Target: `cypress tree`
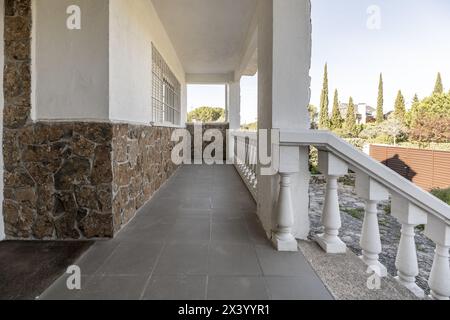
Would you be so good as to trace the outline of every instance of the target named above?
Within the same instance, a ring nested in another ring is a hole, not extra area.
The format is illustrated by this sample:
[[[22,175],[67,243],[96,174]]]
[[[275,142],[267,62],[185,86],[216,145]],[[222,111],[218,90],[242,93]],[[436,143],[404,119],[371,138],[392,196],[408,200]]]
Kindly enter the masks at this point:
[[[347,115],[345,121],[344,128],[351,136],[355,135],[357,127],[356,120],[356,112],[354,103],[352,97],[350,97],[347,111]]]
[[[413,106],[418,104],[420,102],[419,98],[417,94],[416,93],[413,99],[412,104]]]
[[[444,90],[442,80],[441,73],[438,73],[437,77],[433,94],[443,94],[444,92]]]
[[[384,120],[384,90],[383,77],[381,73],[380,75],[378,93],[377,108],[376,123],[379,124],[383,122]]]
[[[325,64],[324,75],[323,83],[323,87],[321,95],[320,107],[320,111],[319,128],[322,129],[327,129],[330,127],[329,114],[329,108],[328,110],[329,104],[328,82],[328,68],[327,64]]]
[[[405,100],[402,94],[401,90],[399,90],[398,93],[395,103],[394,114],[395,118],[403,122],[405,121],[406,109]]]
[[[339,129],[341,129],[343,125],[343,119],[339,108],[339,104],[338,91],[336,88],[334,96],[334,101],[333,106],[332,115],[330,123],[330,126],[332,130]]]

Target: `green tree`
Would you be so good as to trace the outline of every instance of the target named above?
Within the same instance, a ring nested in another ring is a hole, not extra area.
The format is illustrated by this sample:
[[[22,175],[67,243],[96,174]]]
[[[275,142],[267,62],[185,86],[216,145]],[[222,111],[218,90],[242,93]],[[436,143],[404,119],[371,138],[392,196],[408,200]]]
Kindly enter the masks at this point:
[[[346,132],[349,136],[354,137],[358,135],[358,127],[356,121],[356,112],[354,103],[352,97],[350,97],[347,111],[346,120],[345,118],[344,128]]]
[[[384,75],[380,74],[379,84],[378,91],[377,110],[376,119],[376,123],[379,124],[383,122],[384,120],[384,91],[383,76]]]
[[[442,80],[441,73],[438,73],[433,94],[443,94],[444,92],[443,84]]]
[[[410,128],[416,127],[421,120],[427,118],[450,118],[450,94],[436,94],[426,98],[419,102],[413,105],[411,109],[408,114]]]
[[[338,90],[335,90],[333,107],[331,120],[330,121],[330,129],[334,130],[338,129],[342,129],[343,124],[343,120],[339,107],[339,101]]]
[[[403,122],[405,122],[406,108],[405,99],[400,89],[398,92],[398,94],[395,102],[394,113],[394,117],[399,120]]]
[[[329,101],[328,80],[328,66],[329,65],[325,64],[324,75],[323,84],[323,88],[321,94],[320,109],[319,128],[322,129],[327,129],[330,127],[329,116]]]
[[[318,113],[317,107],[313,105],[309,105],[308,108],[308,110],[310,118],[311,125],[311,129],[317,129],[318,127],[317,123]]]
[[[225,119],[225,110],[222,108],[217,108],[204,106],[195,109],[188,114],[188,122],[192,122],[196,121],[205,123],[209,122],[213,122],[224,121]]]

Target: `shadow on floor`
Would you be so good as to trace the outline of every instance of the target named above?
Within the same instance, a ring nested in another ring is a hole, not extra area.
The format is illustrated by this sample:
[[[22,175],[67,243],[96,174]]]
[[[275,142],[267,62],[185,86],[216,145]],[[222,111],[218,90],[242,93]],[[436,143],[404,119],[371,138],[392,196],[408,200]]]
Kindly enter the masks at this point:
[[[0,300],[29,300],[34,299],[41,293],[63,273],[71,265],[94,243],[92,242],[44,242],[6,241],[0,243]]]

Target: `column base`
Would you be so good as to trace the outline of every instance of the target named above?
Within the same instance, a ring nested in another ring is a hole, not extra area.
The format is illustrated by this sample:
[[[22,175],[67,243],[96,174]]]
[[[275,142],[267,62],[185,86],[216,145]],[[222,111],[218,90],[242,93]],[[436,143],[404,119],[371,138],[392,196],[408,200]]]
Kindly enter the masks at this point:
[[[272,243],[277,251],[284,252],[298,252],[298,243],[297,241],[293,236],[292,239],[286,240],[282,240],[277,237],[276,233],[272,233]]]
[[[387,277],[388,274],[387,269],[385,266],[378,261],[375,262],[377,263],[367,262],[364,256],[360,256],[359,258],[369,267],[380,277],[385,278],[383,277]]]
[[[401,280],[400,277],[396,276],[395,279],[398,283],[402,285],[410,291],[417,297],[422,299],[425,298],[425,294],[423,290],[415,283],[407,283]]]
[[[347,247],[345,243],[341,240],[338,237],[336,241],[330,242],[330,241],[326,239],[324,234],[320,234],[315,236],[314,239],[318,244],[326,253],[331,254],[345,254],[347,251]]]

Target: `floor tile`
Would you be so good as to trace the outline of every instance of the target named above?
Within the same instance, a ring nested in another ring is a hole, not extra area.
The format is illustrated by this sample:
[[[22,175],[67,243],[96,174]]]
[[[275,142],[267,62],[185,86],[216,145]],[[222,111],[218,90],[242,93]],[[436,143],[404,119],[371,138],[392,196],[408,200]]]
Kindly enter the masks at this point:
[[[209,275],[225,275],[232,276],[230,275],[243,276],[254,276],[262,274],[255,251],[254,247],[250,245],[222,244],[213,244],[211,246],[209,260]]]
[[[214,243],[219,243],[242,244],[249,244],[250,240],[248,230],[245,222],[238,222],[225,222],[217,223],[219,222],[212,223],[211,240]]]
[[[135,242],[124,242],[119,245],[109,259],[107,259],[97,272],[97,274],[108,275],[149,275],[152,271],[161,253],[163,245],[164,244]]]
[[[165,247],[156,267],[154,274],[157,275],[207,275],[208,271],[208,258],[209,244],[198,244],[169,244]]]
[[[138,300],[141,296],[148,278],[147,276],[96,276],[88,282],[86,286],[76,298],[80,300]]]
[[[204,300],[206,296],[206,290],[207,276],[162,276],[156,275],[151,278],[143,297],[144,300]]]
[[[267,285],[271,299],[276,300],[333,300],[332,296],[321,282],[316,276],[310,274],[306,274],[301,277],[267,277],[266,280]]]
[[[302,254],[298,252],[293,253],[289,252],[279,252],[272,248],[267,246],[262,246],[258,245],[256,248],[257,255],[264,274],[266,276],[298,276],[304,273],[312,273],[313,271]]]
[[[224,301],[235,300],[268,300],[269,298],[265,285],[265,280],[261,277],[233,277],[209,276],[208,283],[207,298],[210,300],[220,300]]]

